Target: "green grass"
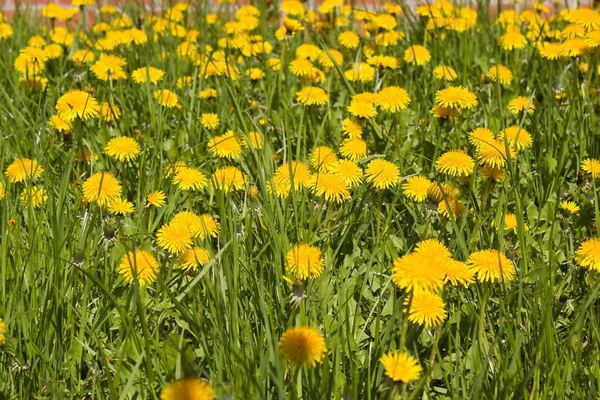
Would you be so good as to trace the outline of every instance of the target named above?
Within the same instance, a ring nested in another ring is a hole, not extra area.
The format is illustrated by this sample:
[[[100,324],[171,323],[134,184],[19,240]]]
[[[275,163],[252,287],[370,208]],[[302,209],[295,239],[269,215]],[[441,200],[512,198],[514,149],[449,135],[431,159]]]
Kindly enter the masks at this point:
[[[401,17],[400,28],[407,36],[396,46],[376,50],[399,58],[410,44],[426,44],[433,58],[424,68],[401,63],[396,71],[380,71],[372,83],[349,82],[342,74],[354,60],[365,60],[364,47],[344,52],[344,63],[328,72],[322,86],[331,96],[326,107],[302,107],[294,95],[304,84],[286,69],[302,42],[315,43],[323,49],[335,48],[340,27],[330,31],[308,28],[284,44],[273,39],[278,25],[275,10],[258,0],[262,23],[255,31],[274,45],[273,54],[243,58],[240,79],[204,78],[200,66],[173,57],[159,58],[162,51],[174,52],[181,39],[168,35],[154,40],[143,9],[129,3],[123,12],[143,24],[151,39],[146,46],[120,46],[113,52],[127,60],[126,73],[149,64],[167,73],[157,87],[176,91],[182,110],[163,109],[153,98],[154,85],[138,85],[130,79],[109,84],[99,80],[85,67],[75,67],[68,56],[46,62],[47,91],[33,93],[21,87],[13,62],[30,37],[51,28],[47,19],[31,19],[25,9],[11,20],[15,35],[0,42],[0,171],[20,156],[35,159],[45,168],[40,183],[49,199],[39,210],[23,204],[18,197],[27,183],[11,183],[1,174],[7,197],[0,201],[0,315],[6,323],[6,340],[0,347],[0,398],[157,399],[166,384],[185,375],[209,379],[219,399],[361,399],[598,398],[600,373],[599,282],[595,273],[574,264],[574,252],[584,239],[599,235],[592,225],[599,219],[597,183],[578,173],[583,158],[600,156],[598,101],[597,50],[576,58],[545,61],[531,43],[525,49],[505,52],[497,44],[502,28],[487,20],[488,3],[479,4],[478,29],[461,33],[448,31],[444,40],[425,29],[425,21]],[[269,194],[267,183],[282,160],[308,161],[316,145],[338,146],[351,95],[392,85],[406,88],[412,99],[410,107],[396,114],[382,113],[362,125],[369,155],[360,165],[380,156],[397,164],[403,177],[417,174],[459,186],[467,211],[455,219],[441,217],[430,204],[413,202],[403,194],[400,185],[377,193],[366,182],[352,191],[352,199],[342,204],[326,203],[304,189],[283,200]],[[517,279],[508,283],[474,283],[467,288],[447,286],[443,292],[449,319],[438,328],[427,329],[408,323],[402,305],[407,294],[390,282],[393,260],[411,251],[420,240],[433,237],[444,242],[458,261],[481,249],[495,248],[507,255],[517,266]],[[490,184],[477,172],[465,186],[435,171],[434,160],[448,149],[462,148],[475,156],[466,134],[480,125],[496,131],[517,124],[532,133],[534,145],[509,162],[504,182]],[[189,274],[181,272],[173,257],[156,247],[156,230],[182,209],[211,214],[220,220],[219,238],[204,242],[211,254],[211,263]],[[244,190],[228,194],[208,188],[198,192],[183,192],[165,176],[164,165],[180,159],[208,174],[225,165],[237,165],[261,193],[252,199]],[[58,98],[70,89],[90,86],[99,102],[111,100],[123,110],[117,124],[95,119],[75,123],[70,136],[58,133],[47,124]],[[280,357],[277,342],[286,328],[307,323],[325,334],[328,350],[322,365],[298,374]],[[480,105],[452,120],[437,120],[430,113],[436,91],[450,85],[433,79],[430,73],[437,64],[452,65],[460,75],[456,82],[475,91]],[[126,217],[114,216],[93,204],[83,205],[80,185],[95,170],[109,170],[119,178],[137,211]],[[217,112],[222,120],[219,130],[261,131],[265,144],[261,150],[246,149],[238,161],[217,160],[205,148],[213,134],[199,124],[200,113]],[[322,249],[326,262],[324,275],[295,288],[285,280],[285,255],[295,243],[311,243]],[[126,284],[116,270],[122,254],[134,248],[148,248],[162,264],[156,282],[145,287]],[[386,378],[379,357],[394,349],[406,349],[423,365],[422,378],[410,384],[394,384]],[[124,165],[105,155],[102,149],[112,136],[131,135],[139,128],[143,154],[135,161]],[[188,28],[199,29],[198,49],[217,45],[223,26],[205,24],[206,4],[200,0],[189,12]],[[479,78],[497,62],[508,66],[515,76],[511,85],[501,86]],[[536,109],[532,115],[517,117],[508,112],[507,102],[517,95],[529,96]],[[167,206],[145,209],[145,195],[159,189],[167,193]],[[582,206],[580,213],[566,218],[557,204],[567,198]],[[517,232],[499,229],[506,213],[517,214]],[[264,68],[265,78],[251,83],[243,72],[250,67]],[[264,66],[266,58],[282,57],[284,67],[277,73]],[[194,77],[192,89],[178,89],[175,81],[184,74]],[[76,154],[85,148],[98,157],[89,164],[78,161]],[[218,99],[201,100],[198,91],[210,87],[217,89]],[[93,43],[102,36],[72,21],[71,31],[85,30]],[[219,5],[223,21],[236,14],[234,5]],[[295,308],[289,298],[300,290],[306,295]],[[579,72],[578,62],[589,62],[588,73]],[[555,99],[556,89],[567,93],[565,102]],[[86,45],[77,39],[67,54]],[[551,28],[564,27],[564,21],[551,21]],[[239,50],[224,49],[237,57]]]

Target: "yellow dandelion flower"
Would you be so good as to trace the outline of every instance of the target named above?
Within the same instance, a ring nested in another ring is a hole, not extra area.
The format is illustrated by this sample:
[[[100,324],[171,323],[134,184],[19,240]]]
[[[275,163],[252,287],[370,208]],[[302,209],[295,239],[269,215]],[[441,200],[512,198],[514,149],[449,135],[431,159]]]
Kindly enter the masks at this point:
[[[584,160],[583,161],[581,165],[582,170],[590,174],[594,178],[600,178],[600,162],[596,159],[592,158],[588,158]],[[7,173],[8,175],[8,170]]]
[[[395,351],[397,352],[390,352],[383,355],[380,359],[380,361],[384,368],[386,376],[396,382],[400,381],[406,383],[419,379],[421,374],[422,368],[416,359],[405,352]]]
[[[351,118],[345,118],[342,122],[342,132],[350,138],[361,138],[362,136],[362,129],[359,123],[350,119]]]
[[[208,250],[200,247],[193,247],[185,252],[179,256],[178,263],[183,270],[188,271],[194,271],[200,266],[204,266],[209,263],[210,257]]]
[[[467,153],[462,150],[451,150],[440,156],[436,161],[436,170],[451,176],[470,176],[474,170],[475,162]]]
[[[458,76],[456,72],[452,67],[443,65],[438,65],[440,66],[435,67],[433,71],[433,74],[436,79],[441,80],[445,80],[450,82],[455,80]]]
[[[307,244],[300,244],[292,247],[286,255],[286,271],[291,275],[299,279],[304,280],[308,278],[317,278],[322,274],[325,263],[320,250],[318,247]]]
[[[157,243],[159,247],[171,253],[178,254],[183,252],[192,247],[192,233],[188,227],[183,225],[183,224],[171,222],[163,225],[157,232]]]
[[[121,111],[119,107],[117,105],[106,103],[108,102],[103,102],[101,106],[100,114],[103,120],[107,122],[115,121],[119,119],[121,115]]]
[[[323,105],[328,103],[329,99],[328,95],[322,88],[309,86],[303,88],[296,93],[297,99],[301,104],[309,106],[312,105]]]
[[[316,196],[323,196],[326,201],[335,201],[336,203],[340,203],[351,198],[347,183],[342,177],[336,174],[328,172],[319,172],[312,177],[308,184],[308,185]]]
[[[214,400],[215,396],[212,387],[206,382],[196,377],[188,377],[171,382],[163,389],[160,395],[160,400]]]
[[[142,67],[134,70],[132,74],[132,78],[136,83],[141,84],[147,82],[154,84],[156,84],[163,79],[165,73],[163,70],[153,67]]]
[[[199,190],[207,186],[208,182],[207,178],[203,173],[196,169],[189,167],[183,167],[178,169],[173,178],[173,182],[178,185],[180,189],[185,190]]]
[[[403,54],[404,61],[410,64],[421,66],[425,65],[431,59],[431,55],[429,51],[423,46],[419,45],[414,45],[407,48],[404,52],[404,56]]]
[[[450,283],[455,286],[461,285],[467,287],[470,283],[474,283],[474,271],[465,263],[457,260],[449,259],[444,263],[442,267],[442,271],[445,276],[445,281]]]
[[[503,49],[508,51],[516,49],[520,49],[524,48],[527,44],[527,38],[520,32],[516,30],[512,30],[507,32],[500,37],[499,42]]]
[[[419,325],[429,328],[440,326],[445,320],[447,316],[443,299],[436,293],[426,290],[421,291],[416,291],[410,296],[405,299],[404,305],[408,307],[407,311],[408,315],[408,320],[413,323]]]
[[[348,49],[357,49],[360,43],[360,37],[353,31],[344,31],[338,35],[338,41],[340,45]]]
[[[59,118],[65,122],[69,123],[78,118],[84,121],[98,116],[100,111],[100,107],[95,98],[88,93],[80,90],[75,89],[69,91],[60,97],[57,102],[55,107]]]
[[[14,161],[7,167],[6,172],[9,182],[14,183],[20,182],[24,181],[28,179],[32,179],[40,177],[43,171],[43,167],[35,161],[27,158],[19,158]]]
[[[377,189],[386,189],[396,185],[400,182],[400,170],[396,165],[386,160],[380,159],[373,159],[367,166],[365,171],[366,181],[371,184]]]
[[[225,134],[213,137],[207,144],[207,148],[210,153],[218,157],[222,158],[239,159],[242,150],[241,145],[233,131],[229,130]]]
[[[397,112],[403,109],[406,109],[410,103],[411,99],[408,93],[405,89],[398,87],[394,86],[390,86],[381,90],[377,95],[375,100],[375,104],[379,106],[383,111]]]
[[[335,153],[334,150],[329,147],[325,146],[320,146],[314,149],[313,154],[311,158],[310,163],[312,167],[318,170],[326,170],[328,166],[336,162],[338,158]]]
[[[510,101],[508,105],[509,110],[516,115],[523,111],[527,111],[528,114],[533,114],[535,110],[535,106],[532,100],[530,104],[530,98],[523,96],[518,96]]]
[[[130,202],[125,199],[121,198],[117,198],[109,203],[108,210],[112,213],[117,215],[121,215],[125,216],[135,211],[134,205]]]
[[[100,206],[104,207],[121,196],[122,188],[116,177],[111,172],[95,172],[82,184],[82,189],[84,197],[87,202],[94,202]]]
[[[373,103],[369,102],[359,101],[354,100],[347,108],[350,113],[354,116],[367,119],[373,117],[377,116],[377,111]]]
[[[427,194],[429,189],[432,184],[430,180],[422,176],[414,176],[407,179],[405,183],[402,185],[403,193],[410,198],[417,202],[423,202],[427,198]]]
[[[307,326],[300,326],[287,329],[282,335],[278,344],[281,355],[288,361],[297,366],[307,368],[313,368],[318,364],[322,363],[324,357],[327,350],[325,339],[317,329]]]
[[[236,190],[243,190],[245,186],[246,182],[245,174],[236,167],[232,166],[229,166],[216,170],[212,176],[212,184],[216,189],[224,191],[225,193],[229,193]]]
[[[444,275],[439,267],[439,263],[433,262],[431,257],[423,252],[414,252],[398,258],[394,261],[392,272],[392,280],[397,287],[412,291],[436,291],[442,288],[444,283]]]
[[[595,238],[591,238],[582,243],[575,253],[575,260],[580,267],[586,268],[591,270],[600,271],[600,239]]]
[[[30,205],[34,208],[38,208],[42,205],[47,201],[48,197],[45,191],[42,187],[27,187],[21,192],[20,199],[23,204]]]
[[[155,281],[159,265],[157,260],[152,254],[145,250],[137,249],[137,250],[126,253],[121,259],[118,270],[128,284],[132,284],[137,281],[140,286],[144,286]]]
[[[471,254],[467,262],[468,265],[472,268],[476,275],[478,280],[482,282],[509,281],[515,278],[516,272],[514,265],[505,255],[493,249],[486,249]]]
[[[579,212],[580,210],[580,206],[579,206],[575,203],[571,201],[562,201],[560,204],[560,208],[564,210],[570,214],[575,214]]]
[[[150,193],[149,193],[146,198],[147,203],[146,206],[147,207],[153,206],[158,208],[163,206],[165,203],[166,195],[161,191],[154,191]]]
[[[453,86],[437,91],[435,101],[443,107],[457,109],[461,109],[465,108],[469,109],[478,105],[478,102],[475,94],[468,89],[461,86],[457,87]]]
[[[530,134],[523,128],[516,125],[508,127],[500,132],[500,138],[504,140],[508,140],[508,143],[512,146],[516,143],[518,150],[531,147],[533,142]]]
[[[162,106],[168,108],[173,108],[178,107],[179,103],[178,100],[178,96],[173,92],[167,89],[162,89],[154,92],[153,95],[155,99],[159,101]]]
[[[361,184],[363,179],[363,172],[361,168],[355,163],[351,161],[342,159],[328,166],[328,171],[341,177],[345,181],[349,188],[355,187]]]
[[[310,168],[304,163],[296,161],[292,161],[278,167],[271,181],[270,189],[279,197],[287,197],[292,190],[298,191],[305,187],[307,187],[311,178]]]
[[[129,137],[124,136],[120,136],[112,139],[106,145],[104,150],[106,154],[122,162],[125,161],[131,161],[135,159],[141,152],[139,144],[133,139]]]
[[[503,169],[507,162],[507,155],[505,142],[502,140],[495,140],[491,143],[481,143],[478,152],[478,158],[481,165],[485,165],[496,168]],[[509,152],[511,159],[515,159],[516,155],[511,147],[509,145]]]
[[[499,81],[503,85],[509,85],[512,81],[513,75],[509,68],[503,65],[496,65],[489,68],[487,73],[487,77],[494,82]]]
[[[490,129],[483,127],[479,127],[481,128],[477,128],[469,133],[468,141],[473,145],[478,149],[479,149],[482,144],[493,144],[496,142],[495,137],[493,133]]]
[[[202,113],[200,121],[202,126],[207,129],[212,130],[218,128],[220,121],[219,117],[217,114],[213,113]]]

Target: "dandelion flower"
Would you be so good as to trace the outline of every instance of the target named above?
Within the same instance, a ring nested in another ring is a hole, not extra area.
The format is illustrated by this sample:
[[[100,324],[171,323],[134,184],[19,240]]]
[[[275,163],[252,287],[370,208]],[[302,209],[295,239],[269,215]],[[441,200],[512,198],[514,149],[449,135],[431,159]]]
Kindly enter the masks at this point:
[[[501,36],[499,42],[503,49],[508,51],[516,49],[520,49],[524,48],[527,44],[527,40],[525,36],[520,32],[515,30],[512,30],[507,32]]]
[[[474,283],[474,271],[465,263],[457,260],[449,259],[442,266],[442,271],[445,276],[444,281],[449,282],[455,286],[461,285],[467,287],[470,283]]]
[[[590,174],[594,178],[600,178],[600,162],[596,159],[592,158],[588,158],[584,160],[583,161],[581,165],[582,170]]]
[[[509,85],[512,81],[513,77],[512,73],[509,68],[503,65],[495,65],[490,68],[487,73],[487,77],[494,82],[498,81],[504,85]]]
[[[583,54],[589,50],[589,46],[587,41],[582,38],[571,38],[573,39],[568,39],[563,42],[560,46],[560,55],[566,57],[577,57]]]
[[[276,171],[271,181],[270,189],[279,197],[287,197],[292,190],[297,191],[308,186],[311,176],[309,168],[306,164],[296,161],[292,161],[280,166]]]
[[[471,108],[477,106],[478,102],[475,94],[468,89],[460,86],[458,87],[451,86],[451,87],[437,91],[436,96],[436,102],[443,107],[456,109]]]
[[[329,99],[328,95],[322,88],[309,86],[303,88],[296,93],[297,99],[300,103],[307,106],[314,105],[323,105],[328,103]]]
[[[7,167],[6,172],[9,182],[14,183],[21,182],[27,179],[32,178],[37,178],[42,175],[43,170],[42,166],[35,161],[27,158],[19,158],[14,161]]]
[[[170,223],[164,225],[157,231],[157,243],[159,247],[171,253],[178,254],[183,252],[192,247],[192,233],[189,228],[183,225],[184,224],[170,222]]]
[[[164,107],[169,108],[176,108],[179,104],[178,97],[175,93],[170,90],[166,89],[156,90],[153,94],[154,98]]]
[[[100,111],[100,107],[95,98],[88,93],[80,90],[75,89],[69,91],[60,97],[57,102],[55,108],[56,108],[58,117],[65,122],[69,123],[78,118],[84,121],[98,116]]]
[[[528,114],[533,114],[535,110],[535,106],[532,100],[530,104],[530,98],[523,96],[518,96],[510,101],[508,105],[509,110],[516,115],[523,111],[527,111]]]
[[[6,190],[4,185],[1,181],[0,183],[0,200],[4,199],[5,195],[6,195]]]
[[[478,158],[481,165],[486,165],[495,168],[501,169],[505,167],[507,160],[507,155],[505,142],[502,140],[495,140],[490,143],[482,143],[478,151]],[[515,159],[516,155],[511,147],[509,145],[509,152],[511,159]]]
[[[383,355],[380,359],[385,371],[386,376],[396,382],[400,381],[406,383],[419,379],[421,374],[422,368],[416,359],[405,352],[398,352],[390,352]]]
[[[579,266],[586,268],[591,270],[600,271],[600,239],[595,238],[591,238],[582,243],[575,253],[575,260]]]
[[[438,213],[447,218],[450,218],[451,213],[455,218],[459,216],[464,212],[466,208],[464,204],[460,199],[453,197],[447,197],[446,200],[442,200],[438,205]]]
[[[575,214],[579,212],[580,210],[580,206],[579,206],[575,203],[571,201],[562,201],[560,204],[560,208],[564,210],[570,214]]]
[[[0,319],[0,344],[2,344],[5,340],[6,327],[5,324],[4,320],[1,318]]]
[[[48,122],[50,126],[51,126],[60,132],[67,132],[71,130],[71,124],[67,122],[62,120],[58,115],[55,115],[51,116]]]
[[[126,253],[121,260],[118,269],[119,272],[124,278],[127,283],[132,284],[137,280],[140,286],[144,286],[155,281],[159,265],[157,260],[152,254],[145,250],[139,249]]]
[[[356,117],[368,119],[377,115],[377,111],[373,103],[369,102],[359,101],[352,101],[350,105],[347,108],[350,113],[351,114]]]
[[[184,167],[178,169],[173,179],[173,182],[178,185],[180,189],[185,190],[199,190],[207,186],[208,182],[207,178],[203,173],[196,169],[188,167]]]
[[[208,143],[207,148],[210,153],[217,156],[221,158],[226,158],[235,159],[239,158],[242,150],[241,145],[235,135],[233,131],[229,130],[225,134],[213,137]]]
[[[433,71],[433,74],[436,79],[441,80],[445,80],[450,82],[455,80],[458,76],[456,72],[452,67],[443,65],[438,65],[440,66],[435,67]]]
[[[363,172],[361,168],[355,163],[351,161],[342,159],[328,166],[328,171],[341,177],[345,181],[349,189],[360,185],[363,179]]]
[[[142,67],[134,70],[132,74],[132,78],[136,83],[141,84],[147,82],[154,84],[156,84],[163,79],[165,73],[163,70],[153,67]]]
[[[182,269],[186,271],[195,271],[199,266],[203,266],[209,263],[210,257],[208,250],[200,247],[193,247],[180,255],[178,262]]]
[[[477,128],[469,133],[468,141],[478,149],[483,144],[488,144],[495,143],[495,137],[493,133],[490,129],[484,127]]]
[[[340,176],[336,174],[328,172],[319,172],[312,177],[308,185],[315,195],[324,197],[326,201],[335,201],[336,203],[340,203],[351,198],[346,181]]]
[[[394,164],[386,160],[378,159],[373,159],[367,166],[365,171],[366,181],[371,184],[377,189],[386,189],[396,185],[399,183],[401,178],[399,168]]]
[[[246,178],[244,174],[237,168],[233,166],[229,166],[216,170],[212,177],[212,183],[215,188],[223,191],[227,193],[237,190],[243,190],[246,182]]]
[[[21,192],[20,199],[22,203],[30,205],[34,208],[38,208],[47,201],[48,197],[45,191],[42,187],[27,187]]]
[[[154,191],[150,193],[149,193],[146,198],[147,203],[146,206],[147,207],[153,206],[158,208],[163,206],[165,203],[166,195],[161,191]]]
[[[512,146],[516,143],[518,150],[528,148],[532,146],[532,138],[530,134],[523,128],[516,125],[508,127],[500,132],[500,138],[504,140],[508,140],[508,143]]]
[[[298,58],[291,61],[289,67],[290,72],[294,75],[302,77],[306,77],[312,74],[316,69],[312,62],[310,60],[302,58]]]
[[[300,326],[287,329],[282,335],[278,343],[280,354],[287,360],[298,367],[312,368],[321,363],[327,351],[326,343],[324,338],[318,330],[309,326]]]
[[[507,213],[504,217],[504,229],[507,230],[511,230],[516,234],[518,230],[518,224],[517,219],[515,214],[511,213]],[[528,227],[525,223],[524,228],[526,232],[530,229]],[[495,222],[493,220],[492,222],[492,226],[494,226]]]
[[[115,121],[119,119],[121,115],[121,111],[119,107],[117,105],[106,103],[108,102],[103,102],[101,106],[100,114],[103,120],[107,122]]]
[[[422,252],[414,252],[398,258],[394,261],[392,272],[392,280],[396,286],[402,289],[416,291],[420,291],[424,290],[433,291],[441,289],[444,283],[444,275],[436,262],[432,263],[432,258]]]
[[[313,154],[310,161],[311,166],[318,170],[326,170],[328,166],[336,162],[338,159],[333,149],[329,147],[325,146],[320,146],[314,149]]]
[[[482,282],[509,281],[515,278],[516,272],[515,268],[511,261],[503,254],[493,249],[484,250],[478,251],[470,255],[470,256],[466,263],[472,268],[476,275],[478,280]]]
[[[464,176],[468,176],[472,174],[475,164],[474,160],[466,153],[462,150],[452,150],[445,153],[438,158],[436,162],[436,170],[449,175],[457,177]]]
[[[342,122],[342,132],[350,138],[361,138],[362,136],[362,129],[359,123],[350,119],[351,118],[345,118]]]
[[[407,179],[405,183],[402,185],[403,193],[410,198],[417,202],[422,202],[426,199],[429,188],[432,184],[430,180],[422,176],[414,176]]]
[[[97,172],[93,174],[83,183],[82,187],[83,195],[87,202],[94,202],[102,207],[106,206],[113,201],[120,197],[122,188],[116,177],[111,172]]]
[[[196,377],[189,377],[170,382],[162,391],[160,397],[161,400],[213,400],[215,397],[212,387],[206,382]]]
[[[355,32],[351,31],[345,31],[341,33],[340,33],[338,37],[338,41],[340,45],[348,49],[357,49],[360,43],[360,38]]]
[[[408,93],[405,89],[395,86],[390,86],[381,90],[376,96],[375,103],[384,111],[397,112],[407,108],[411,101],[410,97]]]
[[[211,130],[218,128],[220,121],[220,120],[218,115],[214,113],[203,113],[201,116],[201,125],[205,128]]]
[[[315,246],[307,244],[300,244],[294,246],[286,255],[286,271],[290,274],[299,279],[304,280],[308,278],[316,278],[321,275],[325,264],[320,250]]]
[[[410,64],[415,64],[421,66],[425,65],[431,59],[431,55],[429,51],[423,46],[419,45],[414,45],[407,48],[404,52],[404,61]]]
[[[135,159],[141,152],[139,144],[133,139],[129,137],[124,136],[120,136],[112,139],[108,142],[104,150],[106,154],[117,159],[122,162],[125,161],[131,161]]]
[[[135,211],[134,205],[130,202],[125,199],[118,198],[109,203],[108,209],[111,213],[124,216]]]
[[[447,317],[447,313],[445,309],[445,304],[440,295],[430,291],[425,290],[413,292],[412,296],[406,298],[404,303],[408,308],[408,320],[413,323],[428,328],[435,327],[441,325]]]

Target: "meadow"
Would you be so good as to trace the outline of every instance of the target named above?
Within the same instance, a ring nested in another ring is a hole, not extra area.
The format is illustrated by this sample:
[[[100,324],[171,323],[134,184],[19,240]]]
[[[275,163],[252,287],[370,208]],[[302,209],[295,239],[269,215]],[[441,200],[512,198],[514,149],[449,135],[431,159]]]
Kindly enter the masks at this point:
[[[12,17],[0,17],[0,399],[159,399],[163,400],[264,399],[597,399],[600,394],[600,241],[598,232],[600,169],[600,13],[592,8],[529,1],[453,3],[441,0],[416,4],[328,0],[313,6],[299,0],[209,3],[205,1],[175,2],[152,8],[131,1],[116,5],[73,0],[73,7],[47,3],[38,15],[24,6]]]

